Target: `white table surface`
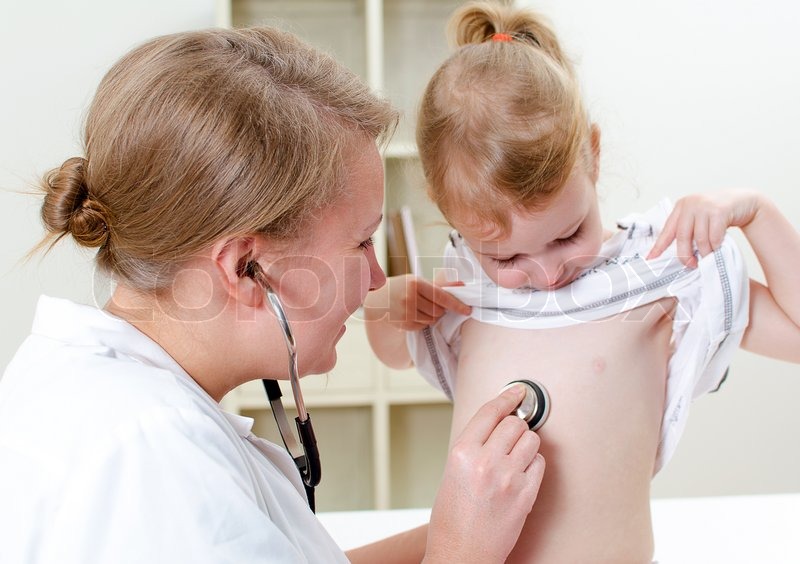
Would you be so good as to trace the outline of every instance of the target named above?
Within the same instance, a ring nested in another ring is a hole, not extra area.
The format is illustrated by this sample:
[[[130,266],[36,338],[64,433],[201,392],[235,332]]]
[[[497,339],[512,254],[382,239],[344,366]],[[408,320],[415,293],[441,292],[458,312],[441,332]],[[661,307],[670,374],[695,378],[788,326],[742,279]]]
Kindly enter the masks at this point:
[[[800,564],[800,493],[794,494],[666,499],[654,499],[651,503],[656,544],[655,557],[659,564]],[[342,548],[346,550],[428,522],[431,509],[407,509],[386,511],[361,511],[320,513],[319,518]]]

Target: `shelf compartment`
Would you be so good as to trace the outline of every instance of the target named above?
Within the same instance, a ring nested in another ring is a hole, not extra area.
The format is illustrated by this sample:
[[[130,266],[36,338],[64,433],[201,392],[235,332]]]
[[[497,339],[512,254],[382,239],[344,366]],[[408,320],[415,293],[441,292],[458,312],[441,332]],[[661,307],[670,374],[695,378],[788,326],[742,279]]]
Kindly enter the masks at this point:
[[[249,27],[255,25],[271,25],[298,35],[313,45],[328,53],[363,78],[367,78],[366,53],[364,47],[366,40],[366,26],[364,2],[360,0],[293,0],[289,2],[284,0],[231,0],[231,20],[233,27]]]
[[[322,480],[316,491],[317,511],[364,510],[374,508],[374,446],[371,408],[349,406],[338,408],[317,408],[313,410],[312,418],[319,449],[322,468]],[[255,419],[253,429],[254,434],[278,445],[283,444],[272,414],[268,409],[243,410],[242,415]],[[347,456],[340,455],[347,452]]]

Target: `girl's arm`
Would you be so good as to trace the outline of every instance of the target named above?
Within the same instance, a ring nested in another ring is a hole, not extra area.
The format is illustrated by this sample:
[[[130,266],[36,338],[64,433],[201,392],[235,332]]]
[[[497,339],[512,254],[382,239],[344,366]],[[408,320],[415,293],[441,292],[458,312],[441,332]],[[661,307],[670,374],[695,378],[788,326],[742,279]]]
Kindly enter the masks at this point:
[[[783,360],[800,362],[800,234],[780,212],[774,203],[761,196],[755,217],[742,229],[754,251],[764,272],[766,286],[751,280],[750,323],[742,342],[743,349]]]
[[[800,234],[769,199],[756,191],[733,191],[718,194],[688,196],[678,201],[648,257],[653,258],[661,254],[673,240],[677,240],[678,255],[688,265],[696,265],[696,260],[692,255],[692,242],[696,243],[700,255],[704,256],[719,247],[729,226],[740,227],[757,257],[765,275],[766,285],[750,280],[750,323],[743,338],[742,347],[753,352],[787,361],[800,362]]]
[[[436,285],[421,278],[411,275],[403,275],[389,278],[384,286],[370,293],[365,301],[364,306],[367,336],[373,351],[383,363],[392,368],[401,369],[413,366],[406,344],[406,332],[420,330],[434,323],[449,309],[469,316],[471,308],[442,289],[441,285]]]

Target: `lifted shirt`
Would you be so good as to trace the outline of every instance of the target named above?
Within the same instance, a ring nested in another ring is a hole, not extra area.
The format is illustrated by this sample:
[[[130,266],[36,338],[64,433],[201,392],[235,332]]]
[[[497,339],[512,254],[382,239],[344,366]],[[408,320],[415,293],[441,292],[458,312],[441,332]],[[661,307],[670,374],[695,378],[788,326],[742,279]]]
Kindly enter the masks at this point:
[[[497,286],[482,269],[477,259],[458,233],[453,232],[445,251],[444,267],[465,285],[445,288],[472,308],[471,317],[478,321],[512,328],[538,330],[594,321],[620,314],[667,297],[676,297],[678,304],[673,323],[672,352],[669,364],[665,407],[655,471],[659,471],[672,456],[685,426],[691,401],[698,396],[718,389],[727,375],[728,367],[748,324],[749,284],[745,263],[738,248],[728,234],[717,251],[700,259],[697,268],[687,268],[677,259],[675,242],[657,259],[645,260],[672,209],[669,200],[664,200],[644,214],[631,214],[618,222],[619,230],[603,244],[597,262],[569,285],[552,291],[542,291],[528,288],[508,289]],[[407,333],[407,346],[418,371],[452,400],[460,348],[460,328],[468,317],[448,311],[436,324],[422,331]]]

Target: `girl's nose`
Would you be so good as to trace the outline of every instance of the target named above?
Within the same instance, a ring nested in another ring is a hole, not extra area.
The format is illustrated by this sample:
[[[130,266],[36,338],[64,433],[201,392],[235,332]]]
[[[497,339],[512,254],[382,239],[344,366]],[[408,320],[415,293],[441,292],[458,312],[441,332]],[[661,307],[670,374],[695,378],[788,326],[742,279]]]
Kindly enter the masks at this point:
[[[533,286],[538,289],[550,289],[558,286],[562,280],[564,273],[564,267],[561,261],[551,261],[533,260],[531,264],[532,268],[530,270]]]

